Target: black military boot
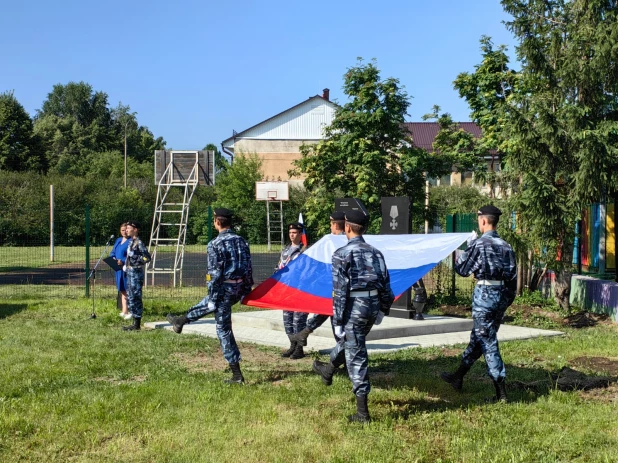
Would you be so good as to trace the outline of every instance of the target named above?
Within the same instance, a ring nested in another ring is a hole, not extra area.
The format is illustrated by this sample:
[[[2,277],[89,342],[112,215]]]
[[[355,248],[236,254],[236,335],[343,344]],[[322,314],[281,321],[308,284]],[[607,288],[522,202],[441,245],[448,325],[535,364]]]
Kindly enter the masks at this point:
[[[494,381],[494,385],[496,393],[496,397],[491,401],[495,402],[501,402],[505,403],[508,402],[508,401],[506,393],[506,387],[505,380],[506,379],[502,378],[498,381]]]
[[[326,363],[316,360],[315,360],[312,368],[314,372],[321,376],[322,382],[327,386],[332,385],[332,379],[337,367],[330,362]]]
[[[302,343],[303,347],[307,345],[307,339],[308,337],[313,331],[308,328],[304,328],[303,330],[298,333],[295,334],[290,336],[290,340]]]
[[[141,329],[140,324],[141,326],[141,318],[133,318],[133,324],[131,325],[125,326],[124,325],[122,329],[125,331],[137,331]]]
[[[289,358],[292,359],[300,359],[305,357],[305,356],[302,343],[298,342],[297,341],[295,348],[293,352],[290,356]]]
[[[169,313],[166,317],[167,321],[171,324],[174,332],[180,334],[182,333],[183,328],[184,324],[188,324],[188,319],[186,315],[178,316],[174,316],[170,314]]]
[[[225,383],[230,384],[243,384],[244,382],[244,378],[241,371],[239,363],[235,363],[237,364],[231,364],[229,365],[233,375],[230,379],[224,380]]]
[[[294,352],[296,348],[296,341],[294,341],[291,339],[291,335],[287,335],[290,340],[290,348],[282,353],[281,356],[283,358],[287,358],[291,356]]]
[[[470,366],[465,365],[462,363],[457,370],[453,373],[444,372],[440,373],[440,377],[446,382],[450,384],[456,391],[461,391],[463,384],[463,379],[465,375],[469,370]]]
[[[371,421],[370,415],[369,414],[367,400],[368,402],[368,395],[356,395],[357,407],[357,413],[353,415],[348,416],[348,421],[350,422],[367,423]]]

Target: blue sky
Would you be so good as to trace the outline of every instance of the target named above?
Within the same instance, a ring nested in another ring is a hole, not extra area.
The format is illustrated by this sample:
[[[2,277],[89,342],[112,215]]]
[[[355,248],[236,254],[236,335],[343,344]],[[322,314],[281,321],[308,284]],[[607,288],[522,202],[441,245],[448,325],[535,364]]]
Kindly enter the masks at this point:
[[[437,103],[457,120],[469,120],[469,110],[451,86],[458,73],[473,70],[480,60],[479,39],[484,34],[492,37],[495,44],[507,44],[512,56],[514,41],[501,22],[508,19],[497,0],[474,0],[470,1],[386,0],[379,2],[341,0],[302,2],[273,0],[269,1],[119,1],[95,2],[68,0],[53,2],[37,0],[30,2],[3,2],[0,23],[0,93],[9,89],[33,116],[55,84],[82,80],[107,93],[112,107],[120,101],[138,113],[138,121],[166,140],[170,149],[199,149],[211,142],[218,145],[235,131],[241,131],[329,88],[332,100],[346,101],[341,89],[346,69],[356,64],[356,58],[375,59],[383,77],[397,77],[413,98],[408,121],[417,121]]]

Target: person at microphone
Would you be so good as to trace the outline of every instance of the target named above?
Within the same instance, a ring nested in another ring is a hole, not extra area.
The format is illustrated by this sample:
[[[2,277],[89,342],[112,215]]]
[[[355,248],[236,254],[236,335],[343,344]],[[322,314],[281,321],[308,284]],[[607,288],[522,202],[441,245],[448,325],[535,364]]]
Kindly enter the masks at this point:
[[[116,240],[110,253],[110,257],[114,258],[120,267],[124,267],[130,240],[126,231],[126,223],[122,223],[120,227],[120,235]],[[115,271],[115,280],[121,304],[121,311],[119,316],[127,320],[132,317],[128,310],[127,301],[127,295],[125,283],[125,278],[124,271],[122,269]]]
[[[151,256],[146,247],[139,238],[139,224],[134,221],[128,221],[126,225],[126,232],[131,239],[127,251],[127,258],[125,263],[127,299],[128,310],[132,316],[133,324],[128,326],[123,327],[123,331],[131,331],[140,330],[143,311],[142,294],[142,287],[144,283],[145,265],[151,261]]]

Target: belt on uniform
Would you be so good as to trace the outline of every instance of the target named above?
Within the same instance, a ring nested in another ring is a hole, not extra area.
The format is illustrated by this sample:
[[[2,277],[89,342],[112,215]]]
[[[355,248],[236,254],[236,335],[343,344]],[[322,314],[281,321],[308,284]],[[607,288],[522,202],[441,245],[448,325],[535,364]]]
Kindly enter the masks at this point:
[[[224,283],[227,283],[234,284],[243,282],[243,279],[227,279],[229,280],[225,280]]]
[[[350,297],[366,297],[377,296],[378,294],[378,290],[371,290],[367,291],[351,291],[349,294]]]
[[[500,286],[504,285],[504,281],[500,280],[479,280],[478,282],[477,280],[477,285],[494,286]]]

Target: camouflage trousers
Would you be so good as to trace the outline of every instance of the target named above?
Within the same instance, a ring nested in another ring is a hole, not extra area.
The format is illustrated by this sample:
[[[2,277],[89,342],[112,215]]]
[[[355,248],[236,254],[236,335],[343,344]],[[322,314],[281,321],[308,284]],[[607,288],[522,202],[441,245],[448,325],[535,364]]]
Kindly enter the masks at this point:
[[[144,270],[143,266],[138,268],[128,268],[125,275],[125,283],[127,295],[127,306],[129,311],[133,316],[135,318],[142,318],[143,312],[142,291],[142,287],[144,283]]]
[[[308,320],[306,327],[313,332],[314,331],[322,325],[329,317],[330,316],[326,315],[316,314]],[[332,316],[331,318],[331,325],[332,323]]]
[[[283,319],[285,331],[287,335],[290,335],[298,333],[303,330],[306,326],[308,315],[308,313],[292,311],[283,311]]]
[[[352,392],[356,395],[368,395],[371,389],[368,372],[368,354],[366,346],[366,337],[370,331],[375,321],[379,311],[379,300],[377,296],[369,298],[348,298],[346,310],[350,317],[344,320],[344,327],[345,337],[337,342],[336,346],[331,350],[330,361],[334,366],[339,367],[345,362],[353,388]]]
[[[208,309],[209,297],[207,296],[194,306],[190,308],[186,316],[190,323],[209,314],[214,313],[216,325],[216,331],[225,360],[231,364],[239,363],[241,359],[241,355],[236,342],[232,329],[232,306],[238,302],[242,296],[242,284],[238,283],[232,284],[224,283],[224,291],[223,296],[219,301],[214,301],[214,308]]]
[[[507,305],[503,293],[503,288],[499,286],[490,286],[478,285],[474,288],[472,311],[474,324],[469,344],[463,354],[462,363],[470,367],[483,355],[485,359],[489,376],[495,381],[505,378],[506,374],[505,366],[500,354],[497,335]]]

